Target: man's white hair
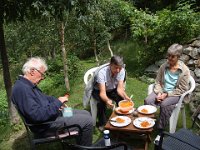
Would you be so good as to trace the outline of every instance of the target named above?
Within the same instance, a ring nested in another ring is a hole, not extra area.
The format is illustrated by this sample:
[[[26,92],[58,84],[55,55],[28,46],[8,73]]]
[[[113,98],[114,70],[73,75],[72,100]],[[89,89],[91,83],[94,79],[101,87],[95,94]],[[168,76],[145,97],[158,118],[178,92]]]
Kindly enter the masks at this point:
[[[31,69],[35,69],[34,68],[38,70],[41,70],[39,69],[44,68],[45,72],[48,68],[47,65],[44,59],[39,57],[31,57],[33,58],[29,58],[25,64],[23,65],[22,70],[23,74],[25,74],[31,71]]]

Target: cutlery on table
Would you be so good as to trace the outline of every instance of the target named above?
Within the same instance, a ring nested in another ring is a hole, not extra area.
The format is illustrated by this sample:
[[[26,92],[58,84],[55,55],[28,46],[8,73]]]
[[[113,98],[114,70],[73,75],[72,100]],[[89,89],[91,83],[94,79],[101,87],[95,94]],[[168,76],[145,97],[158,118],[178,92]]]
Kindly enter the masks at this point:
[[[111,122],[118,122],[115,120],[108,120]]]

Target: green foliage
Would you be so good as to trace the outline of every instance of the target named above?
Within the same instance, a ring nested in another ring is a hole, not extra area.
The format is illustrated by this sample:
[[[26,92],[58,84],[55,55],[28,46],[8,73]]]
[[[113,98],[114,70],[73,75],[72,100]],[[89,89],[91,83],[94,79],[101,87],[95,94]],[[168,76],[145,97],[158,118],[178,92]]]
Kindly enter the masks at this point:
[[[48,71],[49,73],[47,74],[54,74],[62,71],[63,69],[63,64],[61,56],[56,57],[58,58],[47,60],[48,67]]]
[[[40,89],[46,94],[48,95],[52,95],[57,97],[63,94],[64,94],[64,77],[60,74],[56,74],[56,75],[48,77],[39,84]]]
[[[48,65],[47,78],[41,82],[39,86],[45,93],[56,96],[60,96],[67,92],[66,91],[64,80],[63,63],[61,57],[57,57],[57,58],[49,60],[47,62]],[[68,74],[69,82],[70,80],[70,85],[72,84],[73,87],[73,82],[78,78],[80,74],[79,73],[81,70],[81,66],[80,61],[75,55],[71,54],[70,53],[67,57]]]
[[[4,89],[0,89],[0,94],[1,92],[0,97],[0,132],[2,129],[6,129],[8,125],[9,119],[8,109],[8,105],[6,95],[6,91]],[[0,142],[1,140],[1,135],[0,137]],[[5,133],[3,133],[2,138],[4,134]]]
[[[20,124],[15,124],[11,125],[12,131],[13,132],[17,132],[23,129],[24,126],[22,122],[22,121],[18,123]]]
[[[186,5],[181,5],[176,9],[178,10],[170,11],[165,9],[157,13],[158,17],[158,25],[156,29],[155,28],[155,33],[161,33],[156,35],[157,40],[156,44],[161,44],[161,43],[165,44],[165,43],[169,45],[173,43],[180,42],[184,43],[188,41],[192,38],[197,36],[200,34],[199,30],[200,24],[199,26],[200,21],[199,14],[194,12],[190,7],[190,5],[184,4]]]
[[[80,61],[78,57],[74,55],[68,55],[67,61],[69,73],[69,78],[72,80],[76,80],[76,76],[77,78],[80,74],[79,73],[82,67]]]
[[[5,89],[0,89],[0,94],[1,92],[0,97],[0,113],[2,112],[2,113],[8,112],[7,111],[8,105],[6,97],[6,93]],[[2,115],[4,114],[1,115],[1,113],[0,116],[4,116]]]
[[[137,39],[142,40],[146,43],[148,42],[148,37],[154,35],[154,29],[156,25],[157,27],[157,20],[158,20],[156,15],[149,13],[151,12],[140,10],[135,10],[133,15],[132,16],[130,20],[131,20],[131,28],[133,36],[133,38],[139,38]]]
[[[132,16],[131,20],[132,34],[134,39],[138,41],[142,45],[141,40],[143,41],[144,49],[146,51],[141,51],[138,56],[144,64],[151,64],[155,61],[162,58],[166,51],[169,46],[174,43],[178,43],[183,44],[190,40],[190,39],[199,35],[200,33],[200,22],[199,13],[193,11],[190,6],[190,5],[185,3],[183,4],[178,6],[177,9],[173,10],[173,11],[166,9],[156,12],[156,14],[151,13],[147,11],[136,11],[135,15]]]
[[[101,1],[88,1],[84,3],[83,1],[76,1],[74,9],[70,14],[69,20],[67,26],[67,35],[71,36],[66,40],[70,41],[70,45],[76,45],[76,47],[73,47],[73,51],[81,58],[86,58],[94,56],[94,49],[97,49],[97,54],[101,55],[102,51],[107,51],[106,45],[108,40],[112,40],[114,33],[120,36],[125,33],[123,30],[119,30],[125,27],[129,24],[128,19],[133,8],[130,3],[119,0],[109,1],[111,0],[103,0]],[[112,11],[112,13],[109,12]]]
[[[79,59],[78,57],[72,54],[68,54],[67,57],[67,63],[68,69],[69,79],[76,79],[77,76],[79,71],[81,68],[80,64]],[[47,64],[48,64],[49,71],[49,75],[52,75],[53,76],[59,72],[59,73],[63,72],[63,62],[61,58],[62,57],[57,57],[54,59],[48,60]]]
[[[146,65],[144,61],[143,60],[143,56],[145,56],[145,49],[144,45],[143,45],[138,42],[133,40],[130,40],[125,42],[121,41],[120,43],[120,41],[113,43],[113,52],[114,50],[115,54],[118,54],[124,57],[124,61],[126,65],[126,69],[128,72],[128,76],[134,77],[132,76],[137,76],[141,75],[144,70]]]
[[[8,52],[9,58],[12,63],[16,63],[19,60],[23,61],[24,59],[25,61],[27,57],[36,56],[41,56],[47,58],[47,56],[51,56],[55,53],[56,53],[59,48],[59,45],[57,33],[57,29],[54,21],[45,20],[28,20],[28,19],[24,22],[20,22],[13,24],[13,23],[5,25],[5,38]]]

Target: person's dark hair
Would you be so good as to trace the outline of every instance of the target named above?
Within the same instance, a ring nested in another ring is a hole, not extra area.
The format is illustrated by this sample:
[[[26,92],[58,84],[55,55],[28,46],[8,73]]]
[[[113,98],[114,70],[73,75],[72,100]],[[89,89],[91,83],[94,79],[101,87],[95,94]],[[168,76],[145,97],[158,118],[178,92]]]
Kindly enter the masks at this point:
[[[115,55],[111,57],[110,64],[114,64],[115,65],[124,67],[123,57],[122,57]]]

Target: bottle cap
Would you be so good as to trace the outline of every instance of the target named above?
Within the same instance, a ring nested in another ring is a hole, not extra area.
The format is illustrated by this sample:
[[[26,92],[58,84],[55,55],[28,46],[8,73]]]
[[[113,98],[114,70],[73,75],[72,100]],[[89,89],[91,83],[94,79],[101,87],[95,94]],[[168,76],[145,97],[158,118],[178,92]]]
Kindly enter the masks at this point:
[[[109,134],[109,130],[104,130],[104,134]]]

